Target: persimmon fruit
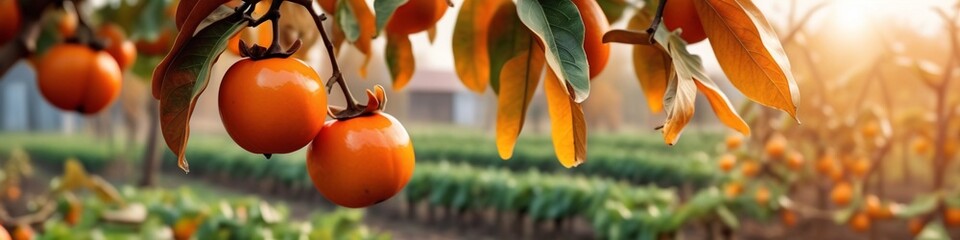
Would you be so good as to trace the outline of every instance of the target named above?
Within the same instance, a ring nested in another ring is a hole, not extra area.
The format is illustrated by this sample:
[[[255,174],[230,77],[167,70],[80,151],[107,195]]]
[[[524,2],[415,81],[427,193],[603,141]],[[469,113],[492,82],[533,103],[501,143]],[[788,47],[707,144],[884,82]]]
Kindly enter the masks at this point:
[[[308,172],[316,188],[330,201],[341,206],[353,208],[365,207],[387,200],[399,192],[411,178],[416,163],[412,143],[408,134],[400,122],[390,115],[381,111],[345,120],[331,120],[326,123],[309,148],[307,163]]]
[[[247,58],[235,63],[228,69],[223,78],[219,94],[219,107],[221,119],[227,132],[236,143],[247,151],[260,154],[289,153],[305,147],[317,134],[323,126],[327,107],[327,97],[324,84],[317,73],[305,63],[295,58],[269,58],[258,60]]]
[[[865,205],[865,210],[869,217],[876,219],[889,219],[893,217],[893,213],[889,205],[883,203],[876,195],[871,195],[866,198]]]
[[[787,227],[791,227],[796,226],[797,221],[797,217],[795,212],[786,209],[781,212],[781,222]]]
[[[128,41],[122,28],[114,24],[108,24],[101,27],[98,35],[107,39],[107,44],[105,49],[117,62],[121,70],[129,68],[135,62],[137,55],[137,50],[134,43]]]
[[[15,38],[19,32],[21,25],[21,20],[20,9],[18,5],[18,0],[0,0],[0,44],[3,44]]]
[[[743,135],[734,133],[736,134],[731,134],[727,135],[725,139],[725,143],[727,150],[735,150],[739,148],[742,145],[743,141]]]
[[[23,224],[16,226],[12,231],[12,232],[11,236],[13,240],[33,240],[35,236],[35,233],[33,229],[30,225]]]
[[[758,187],[755,192],[754,198],[755,202],[759,205],[766,205],[770,202],[771,195],[770,191],[765,187]]]
[[[792,170],[797,171],[802,169],[804,164],[804,160],[803,155],[798,152],[790,152],[786,157],[786,164],[788,168]]]
[[[62,38],[67,39],[74,37],[78,26],[78,19],[76,15],[72,12],[66,10],[57,23],[57,28]]]
[[[852,216],[849,222],[850,227],[855,231],[860,232],[864,232],[870,229],[871,225],[871,221],[870,218],[867,214],[862,212],[858,212]]]
[[[602,41],[603,35],[609,30],[610,25],[600,6],[596,0],[574,0],[573,2],[577,7],[580,13],[584,26],[584,41],[583,45],[587,58],[590,67],[589,72],[591,80],[600,73],[604,69],[608,62],[610,53],[610,46]]]
[[[724,195],[728,198],[734,198],[740,195],[740,194],[743,190],[743,186],[741,183],[737,182],[733,182],[726,184],[724,187]]]
[[[702,41],[707,37],[705,33],[695,6],[693,0],[670,0],[665,4],[663,11],[663,24],[671,31],[678,29],[682,29],[681,36],[684,40],[690,44],[696,43]]]
[[[772,159],[782,159],[786,151],[787,145],[787,139],[783,135],[779,134],[775,134],[766,142],[765,147],[765,152],[766,156]]]
[[[742,175],[748,177],[753,177],[759,174],[761,167],[760,163],[753,161],[746,161],[741,164],[740,170]]]
[[[815,168],[817,172],[824,175],[828,175],[832,174],[837,166],[837,164],[832,154],[824,154],[817,160]]]
[[[736,163],[736,156],[732,154],[726,154],[722,155],[718,163],[720,168],[723,172],[729,172],[735,167]]]
[[[834,204],[840,206],[845,206],[850,203],[853,196],[853,188],[850,183],[844,182],[840,182],[835,185],[831,191],[831,199]]]
[[[444,14],[448,7],[446,0],[410,0],[396,9],[386,27],[387,32],[399,35],[407,35],[427,30],[436,24]]]
[[[859,178],[864,178],[869,172],[872,164],[870,160],[866,158],[859,158],[850,163],[850,173],[855,176]]]
[[[41,94],[49,102],[54,106],[65,111],[74,111],[84,114],[92,114],[100,112],[116,100],[119,95],[121,87],[121,71],[116,60],[106,52],[94,50],[84,45],[74,44],[60,44],[51,48],[37,67],[37,80]]]
[[[943,218],[944,224],[950,227],[960,227],[960,208],[956,207],[947,207],[943,212]]]

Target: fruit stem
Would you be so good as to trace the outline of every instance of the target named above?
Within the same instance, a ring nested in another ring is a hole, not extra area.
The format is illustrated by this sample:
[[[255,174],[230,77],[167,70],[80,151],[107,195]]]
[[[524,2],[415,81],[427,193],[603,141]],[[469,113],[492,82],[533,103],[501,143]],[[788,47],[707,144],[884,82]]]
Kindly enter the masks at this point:
[[[347,105],[347,109],[358,110],[362,110],[356,101],[343,78],[342,72],[335,55],[334,47],[322,23],[327,19],[326,14],[318,14],[316,10],[313,7],[313,1],[301,0],[289,0],[292,2],[300,5],[307,9],[312,17],[317,28],[320,33],[328,55],[332,68],[333,72],[331,77],[326,84],[328,93],[332,92],[332,88],[334,83],[338,84],[344,95]]]
[[[105,48],[105,44],[102,40],[98,39],[96,35],[93,30],[88,23],[87,19],[82,9],[82,5],[79,1],[71,0],[72,11],[73,11],[78,21],[78,26],[76,30],[75,35],[70,39],[68,39],[68,42],[73,42],[87,45],[95,50],[101,50]]]
[[[662,20],[665,5],[667,1],[668,0],[660,0],[657,9],[656,14],[650,26],[646,31],[649,35],[648,43],[651,44],[655,43],[656,41],[654,36]]]

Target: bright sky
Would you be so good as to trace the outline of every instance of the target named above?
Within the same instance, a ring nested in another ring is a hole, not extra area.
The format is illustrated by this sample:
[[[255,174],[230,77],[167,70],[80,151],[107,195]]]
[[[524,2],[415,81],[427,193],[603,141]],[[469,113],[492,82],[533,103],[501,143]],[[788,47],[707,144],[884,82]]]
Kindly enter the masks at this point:
[[[948,0],[912,0],[908,1],[898,0],[797,0],[798,18],[815,5],[823,1],[829,1],[833,3],[815,15],[807,27],[807,31],[816,31],[812,29],[828,24],[836,24],[845,31],[836,35],[842,37],[846,36],[861,37],[863,29],[875,25],[882,25],[892,21],[903,21],[916,28],[919,33],[925,35],[941,34],[942,23],[937,15],[932,11],[932,7],[949,7],[954,1]],[[454,69],[451,48],[451,36],[461,1],[455,1],[457,8],[450,9],[438,24],[436,41],[431,45],[426,40],[426,34],[418,34],[413,36],[414,47],[417,57],[418,67],[434,69]],[[753,0],[756,4],[777,29],[786,23],[790,14],[790,0]],[[691,52],[700,55],[705,59],[704,64],[708,71],[712,73],[721,73],[720,68],[708,43],[704,42],[690,47]],[[625,20],[613,25],[614,28],[625,28]],[[378,40],[375,45],[375,49],[382,49],[383,40]]]
[[[807,26],[807,31],[816,31],[815,28],[828,25],[843,32],[836,34],[839,38],[849,37],[860,38],[871,27],[881,27],[894,21],[903,22],[915,28],[919,34],[930,36],[942,33],[942,23],[937,14],[931,9],[935,7],[946,8],[957,2],[950,0],[797,0],[798,18],[809,9],[821,2],[830,1],[830,5],[815,15]],[[438,24],[436,41],[430,45],[424,32],[412,36],[418,68],[433,69],[454,69],[451,48],[451,40],[452,32],[462,0],[454,0],[456,7],[448,10]],[[780,28],[788,21],[792,0],[753,0],[775,27]],[[702,56],[708,72],[719,73],[720,68],[707,41],[690,46],[691,52]],[[374,42],[375,52],[382,52],[385,41],[381,37]],[[613,25],[614,28],[625,28],[625,20]],[[102,5],[106,0],[90,0],[93,5]],[[367,0],[372,7],[373,0]],[[640,0],[626,0],[636,2]]]

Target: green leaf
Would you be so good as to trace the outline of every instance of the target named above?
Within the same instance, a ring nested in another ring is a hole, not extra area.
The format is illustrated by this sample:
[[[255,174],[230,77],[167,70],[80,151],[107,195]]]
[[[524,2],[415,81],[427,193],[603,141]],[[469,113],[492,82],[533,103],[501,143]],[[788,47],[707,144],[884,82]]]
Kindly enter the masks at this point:
[[[376,19],[376,34],[373,36],[377,36],[386,25],[388,21],[391,17],[395,10],[404,4],[408,2],[408,0],[374,0],[374,8]]]
[[[230,16],[214,23],[200,31],[185,43],[180,52],[177,52],[163,74],[160,89],[160,116],[162,132],[168,146],[178,157],[178,164],[183,170],[188,170],[188,165],[184,156],[189,133],[189,121],[197,100],[207,85],[210,76],[212,65],[226,48],[229,38],[246,26],[247,21],[240,17]],[[229,9],[221,6],[220,10]]]
[[[716,212],[722,222],[729,227],[734,229],[739,228],[739,222],[736,216],[725,206],[722,206],[718,207]]]
[[[568,84],[572,86],[574,92],[567,92],[573,98],[576,103],[582,103],[589,95],[590,88],[589,77],[589,66],[583,46],[585,29],[578,9],[575,4],[569,1],[537,0],[519,0],[517,4],[517,11],[522,22],[542,40],[546,49],[547,62],[561,83]]]
[[[895,215],[900,218],[910,218],[922,215],[930,212],[934,210],[937,206],[937,204],[941,196],[940,194],[926,194],[917,196],[911,203],[903,208],[902,211],[895,212]]]
[[[950,238],[944,226],[941,221],[932,221],[926,225],[922,231],[917,235],[916,239],[921,240],[946,240]]]
[[[530,49],[530,45],[534,43],[533,35],[523,24],[516,13],[516,5],[511,2],[507,1],[496,10],[490,23],[491,27],[487,36],[487,40],[490,63],[490,85],[495,93],[499,94],[501,72],[505,64],[516,56]]]
[[[341,26],[346,38],[350,42],[356,42],[360,36],[360,26],[357,20],[353,10],[351,4],[347,3],[348,0],[339,0],[337,5],[336,14],[337,21]]]

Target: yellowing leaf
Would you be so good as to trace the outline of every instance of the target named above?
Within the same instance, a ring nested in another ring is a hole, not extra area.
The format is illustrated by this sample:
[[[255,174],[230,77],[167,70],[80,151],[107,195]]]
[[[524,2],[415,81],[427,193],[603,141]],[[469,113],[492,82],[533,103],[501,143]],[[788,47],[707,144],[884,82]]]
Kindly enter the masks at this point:
[[[386,59],[386,63],[390,71],[390,74],[393,80],[393,90],[401,90],[411,80],[415,67],[415,60],[413,56],[411,43],[407,35],[400,35],[389,33],[387,35],[387,43],[384,55]]]
[[[633,61],[635,74],[645,94],[649,108],[654,113],[660,113],[663,109],[663,102],[668,80],[673,68],[670,57],[663,49],[656,46],[638,44],[633,46]],[[628,24],[628,29],[635,30],[642,30],[648,27],[652,21],[652,17],[642,11],[638,11]]]
[[[452,48],[456,72],[465,86],[469,89],[476,92],[481,93],[486,89],[490,76],[490,61],[488,53],[487,34],[490,29],[490,23],[495,12],[501,4],[509,2],[505,0],[465,0],[461,5],[461,9],[458,15],[453,34]]]
[[[722,68],[733,84],[750,99],[764,105],[783,110],[795,118],[799,97],[799,90],[792,73],[789,61],[775,32],[762,14],[750,0],[694,0],[699,16],[719,62]]]
[[[658,30],[657,36],[657,42],[667,50],[676,73],[676,83],[671,83],[678,89],[671,89],[677,93],[673,97],[673,106],[667,106],[668,112],[668,124],[670,128],[664,125],[665,141],[669,144],[675,144],[683,128],[692,116],[695,97],[697,89],[703,91],[716,115],[726,125],[746,135],[750,133],[749,127],[735,111],[733,106],[706,73],[703,67],[701,58],[688,52],[685,41],[677,34]],[[689,117],[685,105],[689,99]],[[690,91],[692,97],[685,95]]]
[[[556,156],[562,165],[568,168],[575,167],[586,161],[586,126],[582,108],[567,92],[572,92],[572,89],[563,90],[565,87],[552,70],[548,70],[544,82],[544,88],[546,95],[551,123],[552,139]]]
[[[524,124],[526,113],[540,79],[545,60],[542,49],[536,48],[531,48],[506,62],[500,73],[500,88],[498,98],[497,130],[496,139],[497,146],[500,157],[505,160],[512,157],[515,144]]]
[[[372,56],[371,45],[373,39],[376,33],[376,20],[374,15],[365,0],[342,0],[349,2],[341,8],[343,9],[338,9],[336,18],[341,25],[341,29],[345,34],[347,40],[351,42],[359,51],[365,55],[365,59],[359,71],[361,76],[365,78],[367,74],[366,69]]]
[[[63,175],[61,179],[61,184],[58,188],[58,190],[65,191],[70,191],[81,188],[87,186],[89,181],[87,172],[82,165],[76,158],[71,158],[66,160],[64,164],[64,171]]]
[[[716,116],[726,125],[745,135],[750,135],[750,128],[742,118],[737,114],[733,105],[714,82],[710,79],[702,80],[697,78],[695,82],[698,90],[703,93],[709,102]]]
[[[675,76],[669,82],[664,102],[667,118],[662,128],[665,142],[669,145],[676,144],[684,128],[692,118],[695,111],[696,85],[693,79],[681,79]]]

